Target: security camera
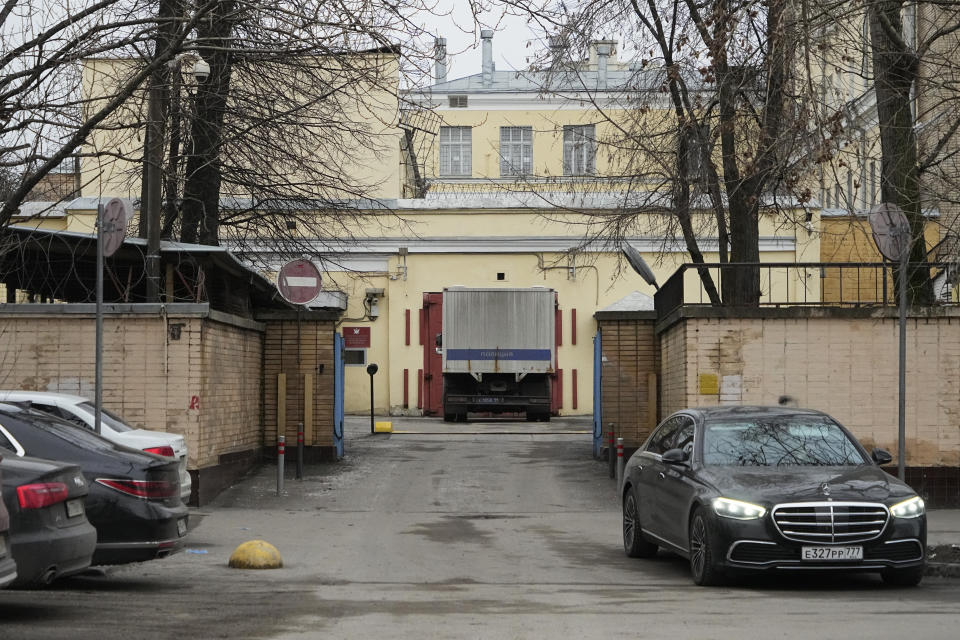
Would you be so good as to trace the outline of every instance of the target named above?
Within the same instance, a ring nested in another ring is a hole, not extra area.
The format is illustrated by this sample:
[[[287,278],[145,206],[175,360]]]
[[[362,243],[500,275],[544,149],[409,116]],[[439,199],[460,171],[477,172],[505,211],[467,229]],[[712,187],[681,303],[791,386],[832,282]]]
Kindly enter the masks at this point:
[[[193,75],[198,83],[205,83],[208,79],[210,75],[210,66],[202,59],[198,59],[195,63],[193,69]]]

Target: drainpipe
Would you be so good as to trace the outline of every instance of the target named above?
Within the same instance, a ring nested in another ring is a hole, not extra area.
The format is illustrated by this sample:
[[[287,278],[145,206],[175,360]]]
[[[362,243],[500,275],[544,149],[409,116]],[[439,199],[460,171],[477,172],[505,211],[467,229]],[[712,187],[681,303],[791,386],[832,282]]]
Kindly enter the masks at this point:
[[[482,86],[486,88],[492,87],[493,83],[493,69],[494,71],[492,40],[494,34],[494,30],[481,30],[482,50]]]

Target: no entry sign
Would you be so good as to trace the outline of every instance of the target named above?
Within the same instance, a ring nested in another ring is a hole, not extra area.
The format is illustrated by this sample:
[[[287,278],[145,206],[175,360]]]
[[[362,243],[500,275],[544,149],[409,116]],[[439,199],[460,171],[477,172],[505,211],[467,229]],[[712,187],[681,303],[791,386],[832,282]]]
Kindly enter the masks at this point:
[[[305,304],[317,297],[321,290],[321,275],[318,269],[311,261],[304,259],[298,259],[286,263],[280,270],[277,283],[278,289],[283,298],[294,304]]]

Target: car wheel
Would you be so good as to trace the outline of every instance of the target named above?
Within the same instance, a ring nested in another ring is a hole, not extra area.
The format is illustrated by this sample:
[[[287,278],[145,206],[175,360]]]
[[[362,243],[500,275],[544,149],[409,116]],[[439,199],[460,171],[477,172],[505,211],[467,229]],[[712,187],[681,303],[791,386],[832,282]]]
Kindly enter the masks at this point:
[[[444,422],[454,422],[456,419],[456,414],[452,413],[444,413]]]
[[[657,545],[648,541],[643,538],[638,513],[638,505],[634,490],[631,488],[624,496],[622,507],[623,527],[623,543],[625,552],[628,557],[641,558],[647,558],[655,556],[658,549]]]
[[[924,572],[924,567],[920,566],[906,569],[886,569],[881,572],[881,577],[885,583],[894,586],[909,587],[916,586],[921,582]]]
[[[710,586],[719,584],[722,580],[722,575],[717,566],[715,555],[716,551],[711,538],[711,526],[708,511],[702,506],[696,510],[690,523],[689,538],[689,550],[691,573],[695,584],[702,586]]]

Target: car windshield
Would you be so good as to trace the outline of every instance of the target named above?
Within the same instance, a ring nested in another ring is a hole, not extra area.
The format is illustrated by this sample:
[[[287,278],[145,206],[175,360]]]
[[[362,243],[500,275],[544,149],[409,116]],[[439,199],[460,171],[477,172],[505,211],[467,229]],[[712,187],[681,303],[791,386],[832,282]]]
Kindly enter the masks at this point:
[[[861,452],[841,428],[830,420],[815,416],[778,416],[705,423],[703,446],[704,465],[749,466],[831,466],[860,465],[866,462]]]
[[[134,430],[133,428],[123,422],[121,418],[104,408],[101,408],[101,420],[109,426],[113,431],[122,433]],[[88,402],[81,402],[77,406],[86,411],[93,417],[95,414],[95,404]]]

